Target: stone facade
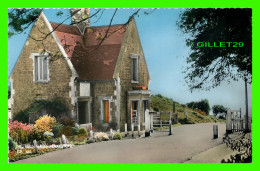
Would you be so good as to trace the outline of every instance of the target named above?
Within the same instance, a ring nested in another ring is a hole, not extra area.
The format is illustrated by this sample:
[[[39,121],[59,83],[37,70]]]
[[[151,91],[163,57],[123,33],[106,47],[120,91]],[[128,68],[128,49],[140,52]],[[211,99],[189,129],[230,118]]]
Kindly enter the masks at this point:
[[[46,83],[40,83],[34,82],[34,61],[32,53],[41,53],[44,49],[41,41],[36,41],[31,38],[32,37],[38,40],[43,38],[45,33],[49,33],[49,31],[42,15],[41,15],[37,21],[34,25],[30,33],[30,37],[27,40],[22,51],[13,71],[11,75],[10,80],[12,80],[12,98],[13,102],[12,107],[12,114],[14,115],[18,112],[24,110],[30,106],[35,100],[43,99],[48,100],[58,99],[62,99],[70,110],[73,110],[73,106],[71,103],[71,99],[68,93],[71,91],[71,87],[68,83],[71,81],[72,73],[64,57],[62,57],[53,61],[49,60],[49,81]],[[43,42],[45,46],[45,50],[53,54],[60,54],[60,51],[53,37],[50,35]]]
[[[149,88],[150,77],[143,52],[136,25],[134,20],[132,20],[129,24],[127,28],[123,42],[121,48],[120,55],[119,55],[114,75],[115,78],[118,74],[120,78],[121,90],[121,95],[120,114],[121,118],[120,119],[120,127],[122,131],[124,128],[124,124],[128,122],[128,129],[130,129],[130,119],[129,121],[130,113],[130,108],[128,99],[128,91],[133,90],[133,87],[137,85],[143,85],[148,88]],[[138,83],[133,83],[131,82],[132,78],[132,63],[131,54],[136,54],[140,55],[138,69],[139,70],[138,75]],[[142,112],[141,115],[143,115]]]

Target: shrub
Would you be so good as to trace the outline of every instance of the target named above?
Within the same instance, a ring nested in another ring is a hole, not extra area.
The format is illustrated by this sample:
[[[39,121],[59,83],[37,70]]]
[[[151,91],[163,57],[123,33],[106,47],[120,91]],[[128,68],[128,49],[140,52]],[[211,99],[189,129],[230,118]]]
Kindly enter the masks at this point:
[[[32,141],[34,133],[34,126],[32,125],[23,124],[23,123],[15,121],[13,122],[10,121],[8,126],[9,130],[9,135],[13,140],[19,144],[28,143]]]
[[[76,127],[72,127],[73,131],[73,135],[78,135],[79,129]]]
[[[114,133],[113,139],[116,140],[121,140],[122,139],[122,135],[120,133],[116,132],[117,133]]]
[[[66,126],[62,128],[60,132],[61,136],[63,134],[66,136],[73,136],[73,130],[71,126]]]
[[[60,132],[64,126],[63,124],[57,123],[52,127],[52,131],[53,133],[55,138],[60,137],[61,136]]]
[[[88,135],[87,131],[83,128],[81,128],[80,130],[79,128],[78,134],[79,136],[83,136],[87,137]]]
[[[41,117],[35,122],[35,129],[39,132],[50,132],[52,131],[52,127],[56,124],[56,120],[55,118],[48,115],[45,115]]]
[[[99,142],[102,141],[108,141],[109,139],[108,135],[106,133],[102,132],[99,132],[94,135],[94,139]]]
[[[10,136],[8,139],[8,144],[10,152],[11,151],[15,150],[17,148],[17,144]]]
[[[73,119],[69,118],[63,118],[65,119],[61,119],[61,124],[65,125],[63,126],[67,126],[74,127],[75,125],[75,121]]]

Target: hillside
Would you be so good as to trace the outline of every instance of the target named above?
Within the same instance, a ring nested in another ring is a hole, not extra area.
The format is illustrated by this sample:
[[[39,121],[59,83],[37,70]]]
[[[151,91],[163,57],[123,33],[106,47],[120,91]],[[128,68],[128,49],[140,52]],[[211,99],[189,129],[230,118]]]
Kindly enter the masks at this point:
[[[217,122],[223,122],[224,120],[219,119],[212,116],[210,116],[205,113],[198,110],[194,110],[189,108],[187,109],[188,113],[188,120],[185,120],[185,105],[183,105],[177,102],[172,99],[166,97],[159,94],[157,95],[152,95],[151,98],[151,108],[155,111],[168,111],[172,112],[173,110],[173,104],[175,101],[175,110],[179,117],[179,122],[182,124],[193,124],[198,123]]]

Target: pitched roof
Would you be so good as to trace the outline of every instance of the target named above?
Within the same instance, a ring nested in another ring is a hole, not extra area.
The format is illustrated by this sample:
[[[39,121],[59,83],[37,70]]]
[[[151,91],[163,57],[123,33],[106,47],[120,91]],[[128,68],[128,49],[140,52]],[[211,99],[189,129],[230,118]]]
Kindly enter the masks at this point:
[[[98,45],[101,40],[105,35],[108,28],[108,26],[91,27],[86,30],[83,37],[76,26],[63,25],[59,25],[55,23],[51,23],[55,33],[58,37],[62,45],[71,61],[79,76],[77,80],[111,80],[114,72],[117,60],[120,50],[126,28],[126,26],[122,25],[117,25],[111,26],[108,32],[107,37],[99,47]]]

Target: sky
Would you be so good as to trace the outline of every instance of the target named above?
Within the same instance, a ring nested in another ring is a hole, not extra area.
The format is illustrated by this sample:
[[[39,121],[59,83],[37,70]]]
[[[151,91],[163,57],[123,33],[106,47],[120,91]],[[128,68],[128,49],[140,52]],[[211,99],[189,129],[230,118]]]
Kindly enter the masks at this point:
[[[170,98],[182,104],[185,104],[192,101],[199,101],[203,99],[208,99],[211,107],[214,105],[219,104],[234,110],[242,108],[242,114],[245,114],[245,85],[243,80],[229,83],[223,81],[220,86],[210,90],[211,91],[201,90],[196,90],[191,93],[186,85],[183,72],[187,65],[186,58],[190,52],[189,48],[185,45],[185,35],[178,29],[176,23],[179,19],[179,14],[186,9],[142,9],[135,18],[139,35],[151,78],[151,83],[149,89],[151,90],[151,94],[161,94]],[[31,28],[30,26],[24,33],[9,38],[8,47],[8,74],[9,76],[21,52]],[[44,9],[43,11],[49,21],[60,23],[69,15],[69,9]],[[108,25],[115,9],[106,9],[101,18],[95,17],[91,18],[91,26]],[[119,9],[115,16],[112,24],[121,24],[126,22],[131,14],[138,9]],[[249,115],[252,115],[252,85],[248,85]],[[61,17],[57,17],[56,13],[61,10],[65,14]],[[91,14],[92,14],[98,9],[91,9]],[[65,22],[66,25],[71,23],[70,19]],[[151,12],[149,15],[144,14],[144,11]]]

